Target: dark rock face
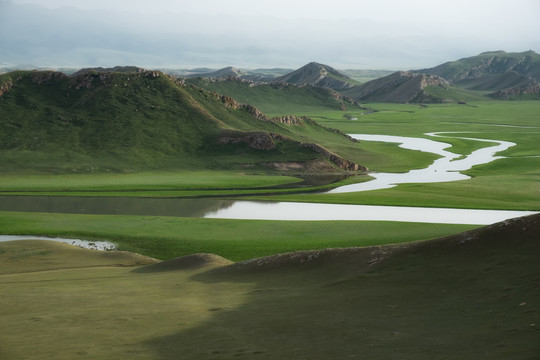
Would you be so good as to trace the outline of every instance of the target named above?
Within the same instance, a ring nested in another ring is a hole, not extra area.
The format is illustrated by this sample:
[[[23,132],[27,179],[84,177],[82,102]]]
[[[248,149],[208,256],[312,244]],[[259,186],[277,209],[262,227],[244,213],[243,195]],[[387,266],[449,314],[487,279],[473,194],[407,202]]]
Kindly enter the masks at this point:
[[[272,134],[264,132],[251,132],[247,133],[237,132],[223,135],[218,139],[217,143],[222,145],[229,144],[235,144],[244,143],[249,147],[258,150],[262,150],[266,151],[276,149],[276,144],[274,140],[274,136]]]
[[[311,149],[320,154],[326,159],[341,169],[349,171],[361,171],[368,172],[367,168],[359,165],[351,161],[347,160],[318,144],[312,143],[302,143],[277,133],[255,132],[224,132],[219,138],[217,143],[221,145],[230,144],[237,144],[242,143],[253,149],[267,151],[272,150],[276,148],[276,142],[290,142],[298,144],[300,146]]]

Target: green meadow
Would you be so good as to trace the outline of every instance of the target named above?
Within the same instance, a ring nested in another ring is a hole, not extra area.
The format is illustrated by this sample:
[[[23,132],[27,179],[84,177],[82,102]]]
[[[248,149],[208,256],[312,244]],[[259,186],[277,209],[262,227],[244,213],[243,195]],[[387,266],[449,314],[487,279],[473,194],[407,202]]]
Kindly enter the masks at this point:
[[[486,101],[465,105],[451,104],[427,105],[369,104],[375,111],[370,113],[348,112],[347,115],[358,120],[350,120],[335,111],[309,115],[326,126],[333,126],[347,133],[361,133],[395,135],[430,138],[436,140],[446,142],[452,145],[448,150],[457,154],[466,155],[475,150],[489,145],[489,143],[454,138],[451,136],[510,141],[518,144],[497,155],[505,157],[491,163],[474,167],[464,172],[472,179],[446,183],[416,184],[404,184],[392,189],[346,194],[320,194],[279,196],[279,200],[310,201],[340,203],[468,208],[536,210],[540,209],[540,119],[540,103],[536,101],[524,101],[494,102]],[[373,171],[386,172],[399,172],[399,169],[388,162],[376,162],[379,154],[366,158],[364,164]],[[404,164],[416,169],[421,163],[412,156],[404,159]],[[442,138],[433,138],[422,134],[433,132],[457,132]],[[394,152],[398,153],[402,151],[394,145],[385,145],[393,148],[392,153],[387,156],[392,158]],[[368,149],[373,145],[365,141],[359,146]]]
[[[202,169],[121,173],[57,174],[6,173],[0,179],[0,195],[19,195],[169,197],[191,198],[216,196],[239,199],[246,195],[251,199],[335,203],[520,210],[540,210],[540,127],[540,103],[535,101],[515,101],[503,102],[485,101],[465,105],[457,104],[422,105],[414,104],[369,104],[370,111],[347,112],[334,111],[300,114],[308,115],[326,127],[337,128],[346,133],[368,133],[425,137],[425,132],[461,132],[457,136],[513,141],[518,144],[502,154],[505,158],[465,171],[472,179],[446,183],[400,185],[392,189],[343,194],[327,194],[321,191],[338,185],[370,180],[368,175],[354,175],[340,181],[323,185],[301,185],[303,173],[255,170],[206,170]],[[329,247],[370,245],[432,238],[469,228],[460,226],[377,223],[321,222],[269,222],[130,216],[43,214],[2,212],[0,233],[69,236],[116,241],[121,248],[161,259],[167,259],[195,252],[211,252],[236,260],[288,251]],[[364,141],[348,146],[314,127],[305,127],[305,131],[345,158],[351,158],[374,171],[399,172],[425,167],[435,159],[435,155],[402,149],[396,145]],[[489,143],[446,137],[439,139],[453,145],[447,150],[465,155]]]
[[[165,216],[71,214],[0,211],[0,233],[48,236],[113,241],[121,251],[97,252],[44,241],[0,242],[0,359],[236,359],[344,359],[349,358],[390,359],[534,359],[539,352],[538,216],[483,228],[467,225],[353,221],[273,221],[227,220]],[[458,136],[512,141],[518,144],[502,154],[505,158],[466,171],[472,179],[449,183],[401,185],[392,189],[345,194],[325,194],[320,190],[370,179],[368,175],[357,173],[337,182],[313,185],[301,183],[307,171],[266,170],[260,167],[211,170],[201,167],[137,171],[25,171],[16,160],[0,178],[0,194],[28,196],[167,197],[177,198],[222,197],[224,201],[236,199],[267,199],[287,201],[531,210],[540,210],[540,102],[482,102],[464,105],[452,104],[428,105],[368,104],[371,110],[303,112],[323,125],[349,133],[367,133],[423,137],[426,132],[462,132]],[[437,156],[374,142],[348,143],[312,125],[296,131],[296,136],[316,139],[332,151],[376,171],[401,172],[429,165]],[[452,145],[448,150],[464,155],[489,144],[451,137],[440,139]],[[235,164],[232,150],[225,164]],[[298,157],[276,154],[278,160]]]
[[[7,234],[43,235],[68,238],[80,238],[99,241],[104,240],[117,244],[118,249],[132,252],[163,260],[170,259],[195,253],[212,253],[234,261],[239,261],[286,252],[334,247],[349,247],[378,245],[431,239],[475,228],[477,226],[388,222],[318,221],[269,221],[208,219],[160,216],[82,215],[76,214],[0,212],[0,229]]]

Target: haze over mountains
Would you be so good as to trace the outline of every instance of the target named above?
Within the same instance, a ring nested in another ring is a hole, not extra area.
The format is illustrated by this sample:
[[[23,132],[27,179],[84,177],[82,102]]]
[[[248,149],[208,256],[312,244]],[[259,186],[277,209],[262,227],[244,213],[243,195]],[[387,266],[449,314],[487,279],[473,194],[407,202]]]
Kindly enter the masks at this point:
[[[165,0],[124,2],[119,0],[76,1],[72,0],[0,0],[0,64],[8,66],[33,65],[59,68],[100,66],[107,67],[133,65],[154,69],[168,67],[197,67],[220,68],[230,65],[243,68],[281,67],[295,69],[313,60],[336,68],[383,69],[402,70],[432,67],[447,60],[478,53],[487,49],[506,49],[510,51],[539,48],[536,20],[540,4],[535,0],[516,0],[511,3],[500,2],[456,0],[445,8],[420,0],[403,1],[385,0],[362,2],[347,0],[336,0],[331,4],[302,0],[290,1],[282,0],[249,2],[237,0],[193,2]]]
[[[269,159],[307,163],[316,159],[329,162],[327,168],[360,169],[355,158],[345,159],[321,145],[329,141],[342,147],[350,140],[343,135],[324,128],[309,119],[285,115],[296,111],[333,110],[364,110],[360,102],[432,103],[469,101],[487,99],[540,98],[540,56],[534,52],[508,53],[497,51],[446,63],[434,68],[417,71],[401,71],[361,84],[330,66],[312,62],[288,74],[266,78],[261,73],[256,81],[253,74],[234,68],[228,68],[185,79],[172,77],[161,72],[129,67],[83,69],[70,76],[54,71],[18,71],[0,75],[0,137],[5,167],[25,156],[37,166],[56,166],[55,159],[72,159],[61,166],[72,166],[77,163],[95,163],[105,151],[112,163],[99,163],[100,167],[118,167],[122,162],[136,167],[161,166],[194,166],[193,161],[203,167],[216,166],[215,154],[230,154],[229,160],[221,161],[222,166],[241,167],[235,153],[250,157],[248,162],[259,164]],[[281,115],[269,118],[265,113]],[[156,137],[164,140],[156,143]]]
[[[400,71],[363,83],[358,82],[347,75],[327,65],[312,62],[285,75],[271,77],[257,76],[244,71],[228,68],[217,71],[190,75],[192,77],[213,78],[224,83],[232,78],[254,81],[250,86],[263,83],[285,83],[294,85],[319,87],[333,90],[356,101],[399,102],[420,102],[467,101],[480,99],[487,93],[494,98],[509,98],[521,95],[536,97],[540,92],[539,84],[540,76],[540,55],[532,51],[517,53],[507,53],[503,51],[484,52],[479,55],[445,63],[433,68],[413,71]]]

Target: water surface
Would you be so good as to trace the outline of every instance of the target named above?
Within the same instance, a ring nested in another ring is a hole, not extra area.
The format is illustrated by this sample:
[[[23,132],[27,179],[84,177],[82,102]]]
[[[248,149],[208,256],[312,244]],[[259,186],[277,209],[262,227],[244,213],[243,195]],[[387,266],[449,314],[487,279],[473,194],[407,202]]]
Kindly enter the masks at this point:
[[[536,213],[529,211],[511,211],[381,206],[278,202],[239,201],[224,199],[127,198],[123,197],[65,197],[43,196],[0,196],[0,211],[122,215],[140,215],[238,219],[316,221],[340,220],[351,221],[393,221],[485,225],[515,217],[530,215]],[[446,150],[452,145],[442,142],[428,139],[381,135],[368,135],[354,134],[355,138],[366,141],[381,141],[398,143],[404,148],[428,152],[442,156],[425,169],[412,170],[406,173],[377,173],[371,174],[375,179],[367,182],[339,187],[329,193],[340,193],[388,188],[404,183],[425,183],[462,180],[470,178],[459,172],[469,169],[473,166],[493,161],[499,158],[496,154],[516,144],[510,142],[470,138],[465,139],[490,143],[491,145],[473,152],[465,157]],[[442,133],[430,133],[429,136],[438,137]]]
[[[444,150],[452,146],[447,143],[427,139],[384,135],[351,134],[351,136],[359,140],[398,143],[400,147],[408,149],[432,153],[442,156],[426,168],[411,170],[405,173],[370,173],[374,180],[361,183],[342,186],[329,191],[329,193],[338,193],[355,192],[391,188],[399,184],[414,183],[431,183],[456,181],[469,179],[470,177],[460,172],[470,169],[474,166],[491,162],[500,158],[496,154],[517,144],[512,142],[461,137],[456,138],[496,144],[485,147],[472,152],[464,158],[459,154]],[[437,137],[447,133],[427,133],[428,136]]]

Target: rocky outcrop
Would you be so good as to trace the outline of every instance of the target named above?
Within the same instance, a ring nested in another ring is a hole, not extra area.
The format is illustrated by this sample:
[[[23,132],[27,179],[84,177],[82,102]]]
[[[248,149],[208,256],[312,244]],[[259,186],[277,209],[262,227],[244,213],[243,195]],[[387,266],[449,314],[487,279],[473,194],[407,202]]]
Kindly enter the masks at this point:
[[[52,71],[33,71],[31,72],[27,72],[24,74],[19,75],[14,78],[12,77],[6,77],[3,83],[0,84],[0,96],[6,93],[14,86],[16,86],[16,83],[24,79],[29,79],[33,84],[37,84],[39,85],[47,82],[61,80],[70,78],[68,76],[60,72]]]
[[[338,155],[330,151],[322,146],[318,144],[310,143],[303,143],[302,146],[309,148],[323,155],[327,159],[338,167],[345,170],[350,171],[362,171],[367,172],[368,170],[367,168],[345,159]]]
[[[422,97],[422,93],[427,86],[448,88],[451,84],[439,76],[407,71],[400,71],[385,77],[368,82],[354,88],[354,92],[350,93],[353,98],[358,101],[370,101],[393,102],[404,103],[413,102]]]
[[[516,87],[497,91],[489,95],[492,97],[503,99],[510,99],[513,97],[521,95],[531,95],[540,94],[540,83],[536,82],[530,86],[524,87]]]
[[[349,171],[369,171],[366,167],[361,166],[351,161],[347,160],[318,144],[312,143],[302,143],[277,133],[255,132],[242,132],[224,131],[218,139],[217,143],[222,145],[231,144],[244,144],[253,149],[267,151],[275,149],[278,142],[291,142],[303,147],[308,148],[320,154],[326,159],[341,169]]]
[[[41,84],[44,82],[48,82],[52,80],[57,80],[66,79],[69,77],[68,76],[60,72],[50,71],[40,71],[33,73],[31,76],[32,82],[36,84]]]
[[[1,84],[0,85],[0,97],[2,96],[9,91],[10,88],[13,87],[13,80],[10,78],[9,77],[6,81]]]
[[[137,73],[148,72],[148,70],[134,66],[115,66],[117,67],[107,68],[100,67],[90,68],[84,68],[72,74],[73,78],[83,74],[90,73]]]
[[[217,143],[221,145],[230,144],[237,144],[242,143],[253,149],[267,151],[275,149],[276,147],[275,139],[277,134],[272,134],[265,132],[224,132],[218,139]]]
[[[283,116],[277,116],[270,119],[270,121],[277,123],[282,124],[289,126],[298,126],[305,127],[305,123],[307,122],[309,118],[304,116],[298,117],[300,116],[292,115],[287,115]]]
[[[165,75],[159,71],[146,70],[135,67],[116,67],[114,68],[106,69],[98,68],[84,69],[75,73],[70,77],[71,81],[70,88],[80,89],[83,88],[90,89],[95,85],[94,82],[99,81],[98,85],[110,86],[115,80],[119,79],[116,75],[119,73],[129,75],[124,77],[122,85],[128,87],[131,81],[142,78],[157,78]],[[127,70],[134,70],[131,72]]]

